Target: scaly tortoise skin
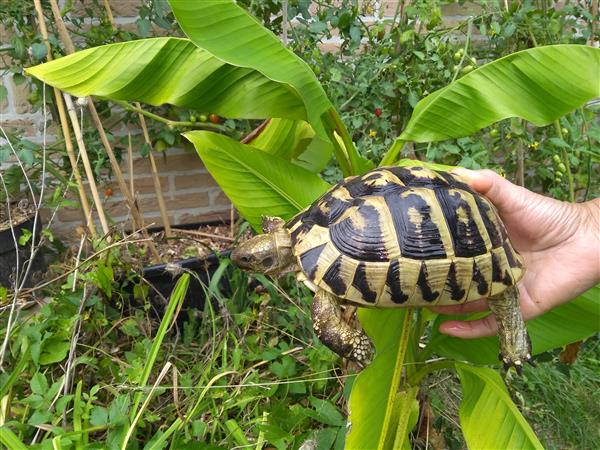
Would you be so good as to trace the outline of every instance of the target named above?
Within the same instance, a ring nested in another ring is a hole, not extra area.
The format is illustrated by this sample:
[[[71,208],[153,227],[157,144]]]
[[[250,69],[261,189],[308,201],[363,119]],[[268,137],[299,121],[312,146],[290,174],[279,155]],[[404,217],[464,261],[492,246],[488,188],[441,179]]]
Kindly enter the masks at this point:
[[[501,352],[500,356],[506,367],[513,366],[520,370],[524,361],[530,361],[530,343],[520,311],[517,284],[524,272],[523,260],[513,247],[494,206],[484,197],[476,193],[456,175],[415,166],[411,167],[382,167],[359,176],[346,178],[287,223],[278,218],[266,218],[263,224],[265,234],[253,238],[234,250],[231,258],[242,268],[278,275],[292,271],[315,293],[312,315],[315,330],[322,342],[341,355],[366,365],[372,355],[372,345],[365,333],[346,324],[341,317],[340,302],[363,307],[387,308],[392,307],[450,305],[486,298],[498,321]]]

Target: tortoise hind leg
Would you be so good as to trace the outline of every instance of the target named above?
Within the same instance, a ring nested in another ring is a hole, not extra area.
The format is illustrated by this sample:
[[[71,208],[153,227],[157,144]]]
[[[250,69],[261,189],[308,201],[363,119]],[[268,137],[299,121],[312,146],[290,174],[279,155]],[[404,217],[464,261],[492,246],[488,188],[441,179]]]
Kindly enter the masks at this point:
[[[333,351],[341,356],[357,362],[364,366],[370,362],[373,355],[373,346],[370,339],[362,329],[355,328],[343,321],[341,308],[337,297],[323,290],[319,290],[315,295],[312,306],[312,314],[313,326],[319,340]]]
[[[506,369],[513,367],[521,374],[524,362],[531,362],[531,344],[521,312],[519,298],[519,292],[517,287],[513,286],[506,289],[502,295],[496,298],[493,298],[488,301],[489,306],[496,318],[498,325],[498,333],[500,345],[500,357]]]

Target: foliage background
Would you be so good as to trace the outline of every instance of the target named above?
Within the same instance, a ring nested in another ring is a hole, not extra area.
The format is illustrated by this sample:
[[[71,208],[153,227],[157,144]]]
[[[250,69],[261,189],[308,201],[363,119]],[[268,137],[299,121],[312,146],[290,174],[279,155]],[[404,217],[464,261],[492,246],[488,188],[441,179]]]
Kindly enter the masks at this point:
[[[296,448],[309,439],[314,439],[318,448],[342,448],[345,427],[344,411],[352,377],[339,368],[339,361],[315,339],[308,318],[309,295],[290,280],[278,286],[261,277],[250,297],[246,297],[248,278],[224,262],[206,290],[212,301],[164,337],[163,346],[152,362],[157,370],[169,359],[177,362],[169,374],[170,384],[183,387],[180,397],[160,386],[147,406],[134,437],[140,442],[152,442],[190,405],[198,403],[200,411],[180,438],[181,447],[204,440],[204,448],[229,448],[267,441],[277,448]],[[415,2],[402,8],[399,25],[390,31],[383,25],[365,25],[361,16],[374,14],[369,1],[360,7],[346,0],[335,6],[323,1],[316,10],[300,0],[288,2],[288,16],[298,16],[298,24],[290,30],[290,47],[310,64],[347,124],[361,154],[377,162],[403,128],[418,100],[477,66],[523,48],[554,43],[584,43],[593,38],[590,12],[584,4],[574,3],[557,10],[546,2],[510,2],[510,6],[484,1],[474,18],[449,27],[442,21],[438,3]],[[53,300],[25,317],[12,343],[13,354],[7,365],[13,369],[0,375],[0,385],[7,386],[13,373],[26,374],[10,384],[11,416],[4,419],[21,440],[51,448],[51,440],[59,435],[63,446],[100,442],[116,448],[126,432],[126,425],[159,326],[151,304],[144,300],[143,287],[134,292],[144,308],[129,308],[131,293],[124,289],[119,274],[127,274],[136,251],[134,245],[106,251],[101,261],[88,265],[83,278],[98,289],[91,295],[80,286],[72,292],[73,277],[50,293]],[[579,110],[562,119],[559,127],[533,127],[515,120],[502,122],[472,137],[404,149],[409,157],[474,168],[492,167],[515,179],[520,166],[526,187],[563,199],[570,197],[565,163],[573,170],[574,194],[579,201],[598,195],[598,146],[600,134],[595,107]],[[600,349],[596,338],[587,342],[576,365],[560,363],[558,352],[549,352],[540,358],[541,368],[517,380],[509,380],[510,391],[549,448],[577,447],[592,448],[600,445],[597,427]],[[179,34],[172,15],[164,2],[151,2],[141,7],[135,31],[112,31],[100,2],[93,1],[84,7],[85,17],[99,18],[98,26],[88,28],[82,17],[70,16],[82,47],[145,37],[155,33]],[[13,23],[21,32],[4,52],[9,58],[6,67],[22,82],[35,84],[30,102],[38,108],[43,100],[38,82],[23,77],[21,69],[42,60],[43,56],[31,9],[25,2],[11,1],[0,17],[4,24]],[[420,430],[436,430],[450,449],[465,446],[456,427],[458,380],[441,375],[426,384],[443,390],[426,389],[433,412],[433,428],[418,427],[413,438],[414,446],[424,445]],[[72,394],[59,396],[63,382],[61,365],[66,360],[73,334],[74,319],[82,302],[85,316],[74,367],[76,384]],[[281,31],[281,1],[240,1],[277,34]],[[343,41],[338,53],[321,53],[317,43],[337,32]],[[180,130],[151,129],[154,142],[178,143]],[[227,121],[233,137],[241,137],[256,124],[242,121]],[[173,108],[158,108],[160,114],[187,121],[196,112]],[[334,161],[323,172],[329,181],[340,179],[340,171]],[[103,154],[97,151],[95,167],[99,176],[107,176]],[[66,159],[56,147],[57,173],[66,172]],[[225,295],[218,288],[221,278],[228,278],[231,289]],[[214,379],[219,373],[235,371],[231,377]],[[31,148],[31,166],[37,164],[35,148]],[[553,158],[564,151],[568,160]],[[202,387],[211,384],[218,388],[205,391]],[[104,115],[113,114],[106,103]],[[79,4],[67,2],[65,9]]]

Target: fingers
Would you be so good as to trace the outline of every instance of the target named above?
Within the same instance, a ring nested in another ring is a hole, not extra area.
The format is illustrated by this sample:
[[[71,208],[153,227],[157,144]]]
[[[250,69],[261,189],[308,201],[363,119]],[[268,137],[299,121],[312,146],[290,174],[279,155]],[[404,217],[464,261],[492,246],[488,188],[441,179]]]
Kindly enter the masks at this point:
[[[481,319],[472,321],[464,321],[450,320],[442,323],[439,328],[439,331],[444,334],[464,339],[471,339],[495,335],[497,332],[498,328],[496,320],[493,314],[491,314]]]
[[[451,320],[445,321],[440,325],[439,330],[441,333],[465,339],[471,339],[486,336],[490,336],[496,334],[497,330],[497,324],[493,314],[481,319],[471,321]],[[432,307],[431,310],[438,313],[456,315],[477,312],[489,311],[487,300],[483,299],[472,302],[457,305]]]
[[[437,313],[451,315],[457,315],[466,314],[474,312],[479,312],[488,311],[489,308],[485,299],[474,301],[457,305],[446,306],[442,306],[430,307],[431,310]]]
[[[452,171],[454,173],[465,179],[470,186],[478,192],[485,195],[496,207],[502,214],[521,209],[527,205],[527,201],[528,196],[535,195],[523,188],[515,185],[492,170],[487,169],[476,171],[458,167]]]

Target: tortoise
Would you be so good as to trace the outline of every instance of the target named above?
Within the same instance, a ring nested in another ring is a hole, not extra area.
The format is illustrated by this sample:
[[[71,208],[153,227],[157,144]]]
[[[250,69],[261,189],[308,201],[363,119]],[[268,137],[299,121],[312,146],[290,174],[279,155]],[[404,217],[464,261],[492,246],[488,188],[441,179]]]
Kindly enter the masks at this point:
[[[514,249],[495,207],[483,196],[474,192],[457,174],[417,166],[381,167],[357,176],[345,178],[288,222],[276,217],[263,217],[263,233],[235,247],[230,257],[240,268],[276,276],[292,272],[315,293],[312,308],[312,318],[315,331],[320,340],[337,354],[366,365],[373,355],[373,345],[364,330],[348,324],[342,319],[341,304],[380,308],[454,305],[486,297],[499,325],[500,357],[506,368],[513,366],[520,372],[524,363],[531,361],[531,346],[519,306],[519,292],[516,284],[524,274],[523,259]]]

